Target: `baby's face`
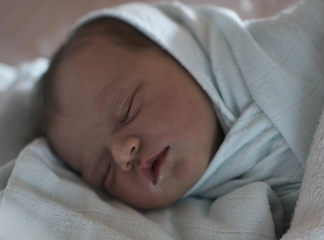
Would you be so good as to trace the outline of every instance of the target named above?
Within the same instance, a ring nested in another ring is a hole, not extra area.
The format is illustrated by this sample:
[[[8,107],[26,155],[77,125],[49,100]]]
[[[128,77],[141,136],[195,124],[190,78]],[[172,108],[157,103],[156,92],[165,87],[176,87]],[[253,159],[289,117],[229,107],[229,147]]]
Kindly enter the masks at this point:
[[[139,51],[130,51],[110,43],[99,37],[89,37],[90,43],[80,44],[79,49],[61,65],[55,90],[59,99],[60,113],[49,130],[49,138],[56,153],[74,169],[79,172],[90,185],[103,189],[113,196],[135,207],[148,209],[166,206],[181,198],[201,177],[219,145],[219,130],[213,108],[208,98],[195,81],[174,59],[158,48],[151,48]]]

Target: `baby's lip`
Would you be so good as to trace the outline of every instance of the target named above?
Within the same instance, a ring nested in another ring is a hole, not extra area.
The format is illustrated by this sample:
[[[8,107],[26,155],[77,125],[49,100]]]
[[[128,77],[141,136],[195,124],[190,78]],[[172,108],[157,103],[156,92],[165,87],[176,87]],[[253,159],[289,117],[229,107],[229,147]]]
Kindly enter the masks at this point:
[[[167,159],[168,154],[169,146],[164,149],[153,156],[146,160],[141,162],[141,164],[138,169],[141,176],[148,180],[155,185],[156,184],[157,184],[160,177],[161,172],[162,168],[165,163]]]

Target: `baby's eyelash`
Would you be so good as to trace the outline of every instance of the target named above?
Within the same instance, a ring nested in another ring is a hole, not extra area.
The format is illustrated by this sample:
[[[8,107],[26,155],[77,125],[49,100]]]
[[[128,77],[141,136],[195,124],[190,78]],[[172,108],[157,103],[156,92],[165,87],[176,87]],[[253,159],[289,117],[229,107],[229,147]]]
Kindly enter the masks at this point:
[[[107,170],[103,178],[102,183],[103,188],[105,186],[105,182],[106,182],[109,175],[110,174],[112,174],[110,172],[112,167],[111,164],[111,162],[109,162],[108,165]]]
[[[125,123],[127,120],[131,109],[132,103],[133,102],[132,100],[128,107],[127,111],[123,120],[122,123]]]
[[[126,100],[122,108],[123,115],[121,115],[121,124],[124,124],[130,122],[137,114],[139,109],[138,108],[138,104],[135,99],[135,96],[139,88],[140,87],[137,87]],[[127,111],[126,109],[127,106]]]

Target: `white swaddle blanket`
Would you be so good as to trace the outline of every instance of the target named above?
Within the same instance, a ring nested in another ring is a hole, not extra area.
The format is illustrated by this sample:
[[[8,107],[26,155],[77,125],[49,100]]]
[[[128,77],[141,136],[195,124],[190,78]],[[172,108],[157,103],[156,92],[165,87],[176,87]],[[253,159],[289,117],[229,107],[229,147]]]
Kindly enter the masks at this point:
[[[177,2],[152,5],[141,3],[125,5],[115,9],[105,9],[90,14],[79,23],[103,16],[118,18],[134,26],[158,43],[175,57],[194,77],[211,98],[227,137],[202,178],[188,193],[188,197],[169,207],[152,211],[137,211],[89,187],[52,154],[45,141],[38,139],[22,151],[16,162],[12,162],[1,169],[2,187],[7,186],[0,194],[0,236],[6,239],[16,239],[21,233],[24,239],[230,239],[276,239],[289,220],[289,215],[293,212],[305,166],[308,152],[324,102],[324,49],[323,44],[324,0],[311,0],[278,17],[256,21],[242,22],[232,11],[212,6],[201,6],[189,7]],[[318,234],[323,225],[320,221],[315,224],[301,220],[308,215],[301,198],[299,219],[293,222],[301,228],[294,227],[285,237],[293,236],[301,229],[313,226],[312,233]],[[314,204],[311,193],[302,195]],[[320,206],[315,213],[324,215],[324,209]],[[315,181],[323,181],[317,173]],[[315,177],[306,171],[305,177]],[[319,158],[311,164],[318,164]]]

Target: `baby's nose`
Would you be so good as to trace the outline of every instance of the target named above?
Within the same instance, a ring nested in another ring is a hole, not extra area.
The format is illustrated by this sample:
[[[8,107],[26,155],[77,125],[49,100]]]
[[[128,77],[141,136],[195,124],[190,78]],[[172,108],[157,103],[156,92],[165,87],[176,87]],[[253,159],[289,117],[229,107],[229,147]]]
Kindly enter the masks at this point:
[[[114,144],[112,150],[112,154],[115,161],[122,169],[122,170],[127,171],[131,169],[133,164],[134,164],[134,160],[138,151],[140,144],[140,139],[136,137],[127,137],[127,138],[121,141]]]

